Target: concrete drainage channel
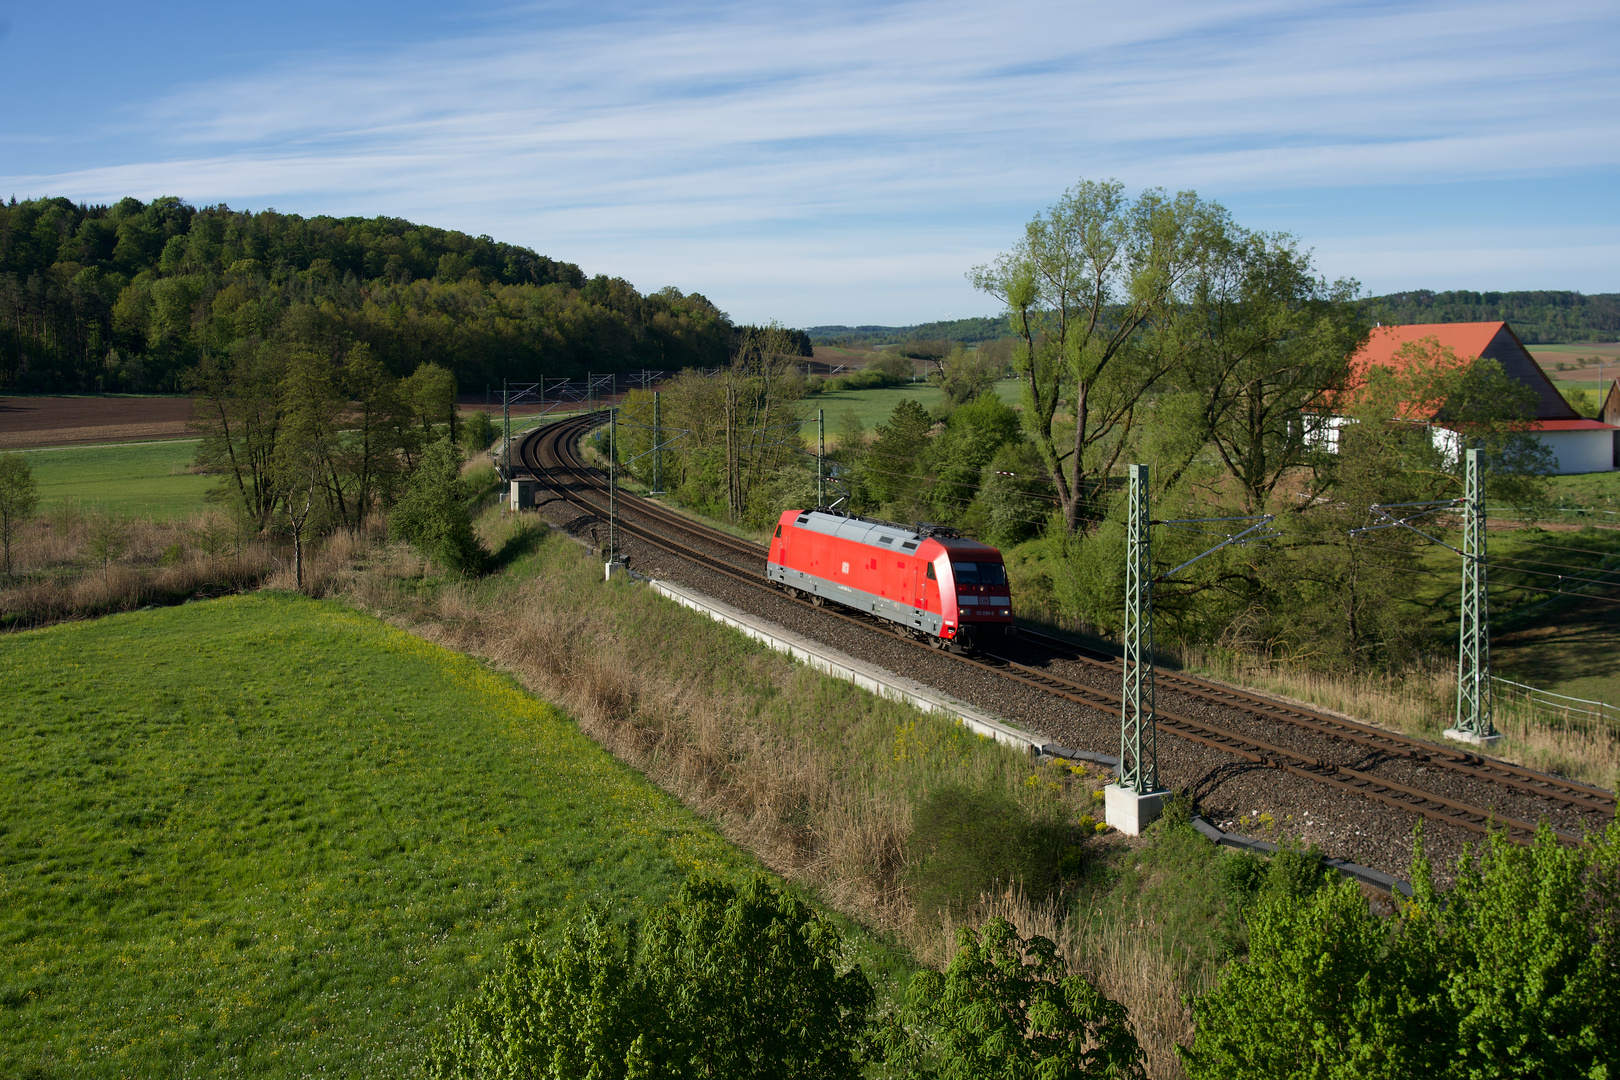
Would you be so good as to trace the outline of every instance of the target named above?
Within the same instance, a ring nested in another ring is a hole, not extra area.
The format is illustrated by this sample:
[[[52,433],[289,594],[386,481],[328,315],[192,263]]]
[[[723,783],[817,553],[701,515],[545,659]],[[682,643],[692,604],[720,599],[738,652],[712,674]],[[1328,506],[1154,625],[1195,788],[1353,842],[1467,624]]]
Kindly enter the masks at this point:
[[[1075,750],[1056,744],[917,681],[896,674],[800,636],[692,590],[630,572],[632,581],[644,582],[666,598],[727,625],[777,651],[786,653],[814,668],[852,682],[873,693],[951,717],[979,735],[1028,751],[1034,757],[1090,762],[1117,770],[1120,759],[1111,755]],[[1382,891],[1412,896],[1411,885],[1384,872],[1340,859],[1327,858],[1323,865]],[[1191,824],[1202,835],[1219,846],[1269,855],[1279,850],[1276,843],[1223,831],[1196,815]]]

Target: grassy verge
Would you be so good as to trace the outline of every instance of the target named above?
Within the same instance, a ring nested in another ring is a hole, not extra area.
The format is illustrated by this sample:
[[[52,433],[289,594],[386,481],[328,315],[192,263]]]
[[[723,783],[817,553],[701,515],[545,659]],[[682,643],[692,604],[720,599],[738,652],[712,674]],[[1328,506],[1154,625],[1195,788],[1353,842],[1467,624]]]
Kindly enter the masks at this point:
[[[594,745],[565,717],[474,662],[337,605],[284,594],[262,594],[31,632],[0,641],[0,674],[9,690],[0,707],[0,941],[0,1074],[193,1075],[234,1069],[262,1076],[403,1074],[418,1060],[434,1019],[498,960],[502,941],[593,899],[654,903],[690,869],[737,869],[747,861],[686,809]]]
[[[197,448],[195,439],[21,451],[33,470],[38,485],[42,511],[51,512],[70,502],[116,514],[160,520],[189,516],[205,509],[204,494],[219,478],[187,472]]]

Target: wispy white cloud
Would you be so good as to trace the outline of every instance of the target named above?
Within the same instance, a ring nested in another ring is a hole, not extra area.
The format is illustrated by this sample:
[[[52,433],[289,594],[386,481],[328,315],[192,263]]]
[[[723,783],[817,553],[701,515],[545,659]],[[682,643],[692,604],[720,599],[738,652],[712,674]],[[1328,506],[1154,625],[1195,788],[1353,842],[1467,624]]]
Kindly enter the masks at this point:
[[[291,209],[404,214],[515,240],[653,285],[673,281],[714,291],[700,274],[719,273],[740,312],[814,320],[842,295],[850,319],[929,317],[915,298],[937,294],[939,307],[969,308],[959,257],[1009,242],[1018,224],[1081,174],[1223,194],[1266,189],[1451,182],[1613,167],[1620,157],[1620,75],[1612,61],[1620,15],[1610,2],[1311,4],[1258,0],[1215,7],[1183,0],[1128,11],[1115,4],[1031,2],[1005,7],[950,1],[778,10],[746,5],[580,14],[544,7],[505,14],[484,32],[368,57],[331,49],[226,80],[178,88],[125,112],[80,169],[26,174],[18,154],[0,186],[93,199],[166,193]]]

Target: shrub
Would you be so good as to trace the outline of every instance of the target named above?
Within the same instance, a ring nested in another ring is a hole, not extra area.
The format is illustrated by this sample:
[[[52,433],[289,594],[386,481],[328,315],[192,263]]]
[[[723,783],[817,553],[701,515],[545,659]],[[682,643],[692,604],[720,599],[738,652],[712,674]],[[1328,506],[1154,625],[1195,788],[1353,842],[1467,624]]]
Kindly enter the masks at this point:
[[[474,572],[481,567],[486,556],[473,531],[468,501],[470,494],[460,474],[461,454],[449,438],[441,438],[428,447],[416,469],[408,479],[406,492],[390,514],[390,531],[395,538],[405,540],[448,569],[458,572]]]
[[[979,933],[967,927],[958,932],[958,949],[945,972],[920,971],[910,982],[903,1021],[889,1025],[884,1038],[890,1064],[908,1078],[961,1077],[989,1080],[1059,1077],[1145,1078],[1142,1051],[1130,1028],[1124,1007],[1101,994],[1081,976],[1070,974],[1054,943],[1043,937],[1020,938],[1011,922],[996,916]]]
[[[474,411],[463,422],[460,433],[461,442],[469,454],[478,454],[488,449],[496,438],[497,430],[489,415],[482,411]]]
[[[1006,791],[955,784],[936,787],[913,809],[913,830],[907,842],[907,874],[917,908],[926,913],[963,909],[1000,883],[1004,887],[1018,881],[1033,898],[1040,899],[1055,885],[1069,841],[1068,830],[1056,819],[1035,817]]]
[[[1195,1003],[1197,1034],[1193,1047],[1180,1053],[1191,1078],[1423,1076],[1438,1078],[1535,1077],[1605,1078],[1620,1026],[1620,969],[1615,952],[1620,929],[1620,826],[1612,825],[1583,848],[1565,847],[1544,825],[1530,848],[1514,845],[1500,833],[1492,835],[1476,863],[1471,850],[1458,861],[1455,887],[1442,893],[1434,884],[1419,842],[1411,897],[1388,923],[1372,914],[1358,887],[1348,880],[1327,884],[1302,897],[1268,881],[1250,913],[1250,958],[1227,968],[1218,987]]]
[[[757,876],[741,889],[711,878],[693,877],[640,928],[635,922],[616,927],[602,910],[589,913],[552,946],[535,939],[509,949],[505,970],[487,981],[475,998],[454,1008],[447,1031],[432,1042],[427,1071],[434,1078],[589,1076],[607,1080],[631,1076],[690,1077],[859,1077],[864,1060],[868,1017],[874,1001],[873,989],[858,965],[840,973],[841,936],[825,918]]]

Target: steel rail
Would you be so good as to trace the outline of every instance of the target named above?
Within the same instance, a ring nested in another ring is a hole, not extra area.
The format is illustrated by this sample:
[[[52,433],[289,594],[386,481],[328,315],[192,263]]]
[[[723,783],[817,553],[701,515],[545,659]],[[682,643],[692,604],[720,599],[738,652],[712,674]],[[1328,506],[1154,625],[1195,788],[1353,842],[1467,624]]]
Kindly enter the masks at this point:
[[[1512,840],[1528,844],[1537,827],[1531,823],[1330,762],[1160,708],[1156,713],[1163,730],[1191,742],[1398,809],[1480,834],[1487,833],[1493,823],[1506,828]],[[622,519],[619,527],[632,535],[748,585],[860,627],[881,631],[913,646],[976,667],[1108,715],[1119,711],[1119,695],[1070,682],[1000,657],[989,656],[984,660],[937,650],[879,621],[782,594],[761,578],[671,538]],[[1190,684],[1200,689],[1173,688],[1221,706],[1312,729],[1328,736],[1392,754],[1388,746],[1361,735],[1362,730],[1387,737],[1390,744],[1420,751],[1397,755],[1427,761],[1438,753],[1447,766],[1452,758],[1479,759],[1370,728],[1255,698],[1181,675],[1166,681]],[[605,485],[578,456],[565,454],[571,435],[582,434],[597,421],[588,416],[555,422],[527,435],[519,445],[520,458],[533,477],[573,505],[600,519],[606,509],[550,478],[551,468],[540,458],[542,446],[586,490],[598,490]],[[664,510],[649,513],[647,501],[630,495],[636,510],[709,542],[724,536]],[[1086,655],[1085,647],[1021,629],[1020,636],[1036,637],[1066,647],[1094,666],[1107,667],[1106,654]],[[1504,784],[1508,778],[1471,768],[1452,770],[1488,783]],[[1545,780],[1583,788],[1613,804],[1613,796],[1600,790],[1545,776]],[[1539,798],[1557,797],[1540,786],[1511,784]],[[1601,802],[1562,800],[1584,811],[1602,810]],[[1555,836],[1567,843],[1580,843],[1576,835],[1554,828]],[[725,536],[724,546],[740,551],[746,542]],[[745,553],[759,558],[757,545]],[[1520,770],[1540,780],[1544,775]],[[1331,725],[1313,723],[1317,716]]]
[[[726,549],[742,557],[764,562],[768,554],[767,549],[749,541],[727,535],[642,497],[620,490],[619,497],[625,500],[635,500],[637,512],[667,524],[710,545]],[[530,435],[548,436],[551,442],[561,442],[567,431],[558,426],[565,423],[582,431],[600,423],[604,413],[599,412],[567,419],[538,429]],[[554,455],[559,465],[574,475],[576,479],[592,490],[604,487],[602,481],[591,473],[591,467],[576,455],[566,459],[559,449]],[[538,481],[544,466],[533,453],[534,461],[522,461]],[[519,455],[521,460],[530,441],[526,439],[520,443]],[[599,514],[603,508],[594,505],[588,509]]]
[[[1600,788],[1510,763],[1488,758],[1300,706],[1278,702],[1184,674],[1160,671],[1155,675],[1160,688],[1229,708],[1239,709],[1263,719],[1312,730],[1333,739],[1434,766],[1459,775],[1510,788],[1584,811],[1615,814],[1616,794]],[[1118,658],[1020,627],[1020,637],[1050,644],[1044,646],[1056,652],[1071,651],[1079,663],[1118,670]]]

